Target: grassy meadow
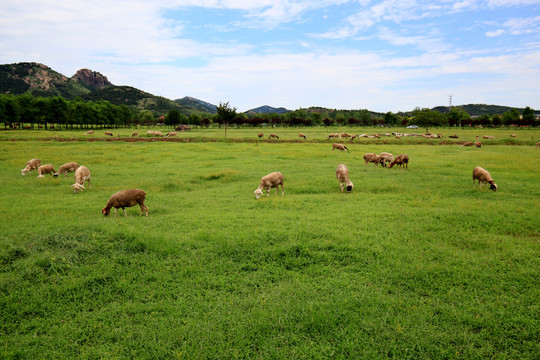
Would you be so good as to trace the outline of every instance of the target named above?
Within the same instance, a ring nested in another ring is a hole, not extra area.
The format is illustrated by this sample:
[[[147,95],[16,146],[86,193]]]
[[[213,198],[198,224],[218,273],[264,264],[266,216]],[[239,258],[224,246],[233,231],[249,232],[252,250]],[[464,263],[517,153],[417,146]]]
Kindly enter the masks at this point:
[[[0,131],[0,214],[0,359],[29,359],[171,359],[309,359],[397,358],[402,359],[537,359],[540,353],[540,177],[540,149],[533,146],[540,136],[539,130],[437,130],[446,134],[458,132],[462,141],[473,140],[475,135],[494,134],[498,138],[478,149],[455,145],[411,144],[394,139],[386,143],[373,140],[347,144],[350,153],[334,151],[324,139],[329,129],[307,129],[302,132],[324,141],[300,143],[275,141],[269,142],[203,141],[223,136],[223,128],[183,134],[199,141],[160,142],[86,141],[43,141],[51,132],[61,138],[82,138],[82,132]],[[36,178],[33,172],[22,177],[20,171],[34,156],[56,167],[71,160],[90,167],[93,187],[73,195],[73,176]],[[127,209],[128,217],[104,217],[100,211],[115,191],[137,187],[147,191],[148,218],[142,217],[138,206]],[[407,171],[363,165],[364,152],[408,153],[411,162]],[[285,175],[285,195],[255,200],[253,193],[262,176],[277,170]],[[475,165],[488,169],[500,188],[496,192],[472,188],[472,170]],[[340,162],[348,165],[354,189],[349,195],[341,193],[334,172]],[[248,139],[258,131],[230,128],[228,139]],[[297,129],[277,129],[284,139],[296,140]],[[517,140],[503,140],[513,132],[518,134]]]

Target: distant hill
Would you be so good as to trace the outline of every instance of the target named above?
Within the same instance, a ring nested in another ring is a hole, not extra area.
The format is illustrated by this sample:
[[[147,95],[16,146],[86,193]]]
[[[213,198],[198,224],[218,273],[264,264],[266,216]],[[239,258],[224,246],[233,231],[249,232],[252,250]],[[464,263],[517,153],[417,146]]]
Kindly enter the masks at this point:
[[[205,112],[213,114],[217,113],[217,106],[201,100],[192,97],[186,96],[183,98],[174,100],[174,103],[175,102],[183,106],[187,107],[203,112]]]
[[[281,107],[280,108],[276,108],[266,105],[260,107],[249,110],[246,113],[252,112],[257,113],[267,114],[269,113],[282,114],[286,113],[290,111],[285,108]]]
[[[454,107],[461,108],[471,116],[492,115],[496,114],[501,115],[508,111],[513,109],[512,107],[496,105],[476,104],[467,104],[469,105],[452,106]],[[442,113],[448,113],[450,109],[446,106],[439,106],[431,109]],[[516,108],[520,113],[525,109],[523,108]]]

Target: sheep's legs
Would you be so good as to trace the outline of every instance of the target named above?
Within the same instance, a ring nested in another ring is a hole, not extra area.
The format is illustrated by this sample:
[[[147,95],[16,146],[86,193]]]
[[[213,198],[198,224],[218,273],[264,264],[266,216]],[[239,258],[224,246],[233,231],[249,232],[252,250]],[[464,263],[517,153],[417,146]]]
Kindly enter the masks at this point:
[[[126,218],[127,216],[127,214],[125,208],[122,208],[125,215]]]
[[[143,213],[146,213],[146,217],[148,217],[148,208],[142,203],[138,205],[140,205],[141,212],[141,216],[143,216]]]

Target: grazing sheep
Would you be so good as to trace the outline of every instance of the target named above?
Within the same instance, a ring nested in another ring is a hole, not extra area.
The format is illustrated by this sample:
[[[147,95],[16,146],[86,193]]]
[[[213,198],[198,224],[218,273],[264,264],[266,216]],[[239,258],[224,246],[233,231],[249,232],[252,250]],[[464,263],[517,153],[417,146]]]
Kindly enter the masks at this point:
[[[152,130],[148,130],[147,133],[148,138],[150,136],[154,136],[154,131]]]
[[[460,146],[465,147],[472,146],[475,144],[472,142],[465,142]]]
[[[144,203],[146,195],[145,191],[138,189],[129,189],[127,190],[119,191],[111,196],[106,205],[102,210],[102,215],[108,216],[112,207],[116,208],[115,209],[115,215],[116,217],[118,208],[122,208],[126,217],[128,216],[125,210],[126,207],[131,207],[137,204],[139,204],[141,211],[141,217],[144,213],[148,218],[148,209]]]
[[[336,171],[336,176],[339,182],[339,187],[340,185],[341,192],[343,192],[346,186],[347,192],[351,192],[354,186],[352,182],[350,181],[349,176],[349,171],[346,165],[344,164],[339,164]]]
[[[174,132],[171,132],[167,133],[166,137],[177,137],[177,133],[173,131]]]
[[[276,187],[276,196],[279,192],[279,185],[281,185],[282,193],[282,197],[284,194],[283,175],[279,172],[273,172],[261,178],[259,187],[254,191],[254,193],[257,200],[263,194],[263,190],[266,190],[267,196],[269,198],[269,189]]]
[[[483,144],[479,141],[475,141],[474,145],[478,148],[480,148],[482,145]]]
[[[540,142],[537,142],[536,145],[536,147],[540,147]]]
[[[381,152],[379,155],[380,160],[379,161],[383,167],[385,167],[390,163],[394,160],[393,154],[386,152]]]
[[[162,137],[164,136],[162,132],[160,131],[154,131],[153,134],[155,136]]]
[[[63,164],[59,169],[59,170],[52,176],[56,178],[57,177],[61,174],[64,174],[66,178],[67,177],[69,172],[73,172],[77,170],[79,166],[79,164],[75,162],[68,162],[70,163]]]
[[[374,153],[367,153],[363,156],[365,164],[364,162],[365,167],[366,166],[370,164],[368,163],[374,163],[377,167],[380,161],[380,157]]]
[[[349,138],[353,136],[345,132],[344,132],[339,134],[339,138]]]
[[[138,137],[139,135],[139,133],[137,132],[133,132],[131,136],[132,137]]]
[[[25,168],[21,170],[21,172],[23,176],[27,173],[31,171],[36,171],[39,167],[41,164],[41,163],[40,159],[35,158],[28,161]]]
[[[408,167],[409,157],[405,154],[400,154],[391,162],[388,168],[390,169],[391,168],[395,165],[403,170],[408,169]]]
[[[265,135],[263,133],[259,133],[258,136],[260,138],[261,138]]]
[[[483,138],[484,139],[495,139],[495,137],[493,136],[484,135]]]
[[[335,134],[329,134],[328,138],[335,138],[339,137],[339,134],[337,133],[333,133]]]
[[[515,134],[510,134],[510,137],[516,138],[518,136]]]
[[[300,138],[302,138],[307,139],[306,135],[303,133],[299,133],[298,136]]]
[[[332,145],[333,149],[332,151],[334,151],[336,149],[343,151],[348,151],[348,149],[345,145],[337,143],[335,143]]]
[[[94,130],[90,130],[88,131],[83,135],[90,135],[94,134]]]
[[[437,138],[443,138],[443,135],[440,133],[438,133],[437,136]]]
[[[112,132],[108,131],[106,131],[103,133],[107,136],[113,136]]]
[[[279,139],[279,136],[276,134],[270,134],[268,139],[274,138]]]
[[[475,182],[477,178],[479,182],[478,184],[479,188],[483,188],[484,183],[489,183],[490,185],[490,189],[494,191],[496,191],[498,187],[495,183],[489,172],[481,167],[475,167],[473,170],[473,188],[476,184]]]
[[[72,188],[74,188],[74,193],[78,192],[79,190],[82,191],[85,189],[84,185],[85,181],[88,181],[88,185],[90,189],[91,187],[90,174],[90,170],[85,166],[78,166],[80,167],[76,170],[74,175],[75,179],[75,184],[71,185]]]
[[[38,171],[37,169],[38,174],[38,178],[44,177],[45,174],[51,174],[52,177],[55,172],[53,165],[51,164],[47,164],[45,165],[39,166]]]

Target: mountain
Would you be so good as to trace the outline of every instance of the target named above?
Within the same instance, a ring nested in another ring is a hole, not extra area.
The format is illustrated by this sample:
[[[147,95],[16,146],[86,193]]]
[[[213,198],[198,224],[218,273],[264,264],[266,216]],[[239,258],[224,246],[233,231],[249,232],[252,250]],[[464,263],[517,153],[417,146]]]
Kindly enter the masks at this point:
[[[68,100],[72,100],[78,97],[90,101],[105,100],[115,105],[126,105],[134,110],[149,110],[155,113],[163,114],[172,109],[176,109],[187,115],[195,110],[168,99],[161,97],[127,86],[117,86],[113,84],[103,74],[87,69],[80,69],[70,78],[53,70],[49,67],[39,63],[27,62],[23,63],[0,65],[0,93],[13,94],[18,95],[27,93],[32,95],[45,97],[60,96]]]
[[[174,100],[174,102],[187,107],[198,110],[198,111],[205,112],[213,114],[217,114],[217,106],[201,100],[192,97],[186,96],[183,98]]]
[[[260,107],[249,110],[246,113],[252,112],[257,113],[262,113],[267,114],[269,113],[282,114],[286,113],[290,111],[285,108],[281,107],[280,108],[276,108],[266,105]]]

